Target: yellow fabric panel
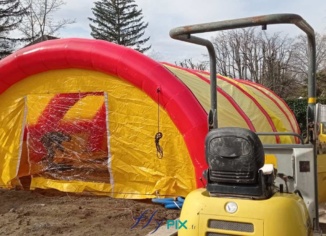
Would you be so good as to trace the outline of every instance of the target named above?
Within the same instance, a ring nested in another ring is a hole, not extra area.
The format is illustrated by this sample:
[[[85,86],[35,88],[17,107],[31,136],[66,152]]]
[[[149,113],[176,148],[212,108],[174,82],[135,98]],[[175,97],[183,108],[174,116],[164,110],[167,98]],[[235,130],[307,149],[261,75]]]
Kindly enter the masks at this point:
[[[273,132],[272,128],[268,121],[266,117],[263,113],[261,109],[255,104],[253,100],[243,93],[240,89],[226,81],[220,80],[218,80],[218,86],[219,86],[230,95],[246,114],[249,118],[253,125],[254,125],[256,132]],[[260,138],[263,143],[276,143],[275,137],[269,136],[261,136]],[[209,78],[208,74],[206,77]]]
[[[290,111],[288,107],[287,107],[281,102],[279,98],[267,90],[265,89],[265,93],[248,85],[242,84],[241,86],[247,90],[254,97],[259,101],[263,108],[267,111],[273,122],[278,132],[297,132],[296,127],[296,121]],[[295,140],[293,136],[280,136],[282,143],[295,143]],[[266,94],[267,94],[275,100],[275,102],[269,98]],[[284,112],[276,105],[278,104],[284,111]],[[283,113],[286,112],[287,116]],[[292,122],[292,127],[291,125]]]
[[[210,84],[204,81],[197,76],[188,72],[184,70],[169,66],[163,65],[167,68],[179,78],[192,92],[198,100],[201,105],[203,106],[204,110],[208,113],[210,109]],[[249,128],[248,125],[228,99],[219,93],[218,94],[218,123],[219,127],[236,127],[236,126],[245,128]]]
[[[192,92],[203,107],[207,113],[210,109],[210,85],[206,82],[201,79],[197,76],[191,73],[186,71],[183,69],[181,69],[166,65],[163,65],[168,69],[182,81]]]
[[[157,156],[154,137],[158,129],[158,104],[138,88],[116,77],[98,72],[78,69],[66,69],[50,71],[31,76],[14,85],[0,95],[1,102],[1,124],[0,129],[4,131],[0,135],[7,142],[1,142],[0,153],[5,154],[0,156],[0,165],[8,165],[3,169],[11,173],[2,173],[2,180],[8,182],[15,177],[17,167],[18,153],[20,146],[20,141],[24,103],[16,101],[29,94],[50,93],[48,94],[90,92],[106,92],[108,96],[108,105],[109,115],[108,119],[109,135],[109,148],[110,156],[109,165],[112,197],[137,198],[143,196],[152,197],[157,194],[164,195],[185,195],[196,187],[194,167],[182,136],[165,110],[160,108],[160,131],[164,134],[160,142],[165,154],[161,160]],[[60,189],[74,189],[75,183],[68,180],[53,181],[43,180],[37,180],[33,179],[33,188],[43,188],[54,187]],[[95,191],[102,191],[103,186],[94,184],[90,187]],[[12,119],[13,124],[8,125],[4,124]],[[11,147],[14,151],[8,152],[7,147]],[[9,137],[7,133],[15,133]],[[89,188],[86,182],[84,187]]]
[[[224,91],[231,96],[249,118],[256,130],[256,132],[273,132],[272,128],[264,114],[253,101],[238,88],[226,81],[218,79],[218,86]],[[267,113],[278,132],[293,132],[291,125],[284,114],[276,104],[262,92],[249,86],[226,77],[227,80],[232,80],[232,82],[237,84],[240,88],[252,96],[261,106]],[[182,69],[176,68],[172,66],[164,65],[189,87],[203,107],[208,112],[210,108],[210,94],[209,85],[197,76]],[[219,127],[238,127],[249,128],[243,117],[239,115],[239,113],[229,101],[218,92],[218,123]],[[276,140],[274,136],[260,136],[263,143],[276,143]],[[290,136],[279,136],[282,143],[295,143],[294,137]],[[288,116],[292,119],[291,121],[295,127],[295,122],[287,108],[286,108],[284,104],[280,104],[286,112],[288,111]],[[202,76],[209,80],[210,78],[208,74],[197,72]],[[274,95],[270,94],[276,101],[280,99]]]
[[[158,123],[157,104],[151,100],[145,94],[132,88],[120,90],[109,97],[109,102],[110,120],[109,124],[112,161],[111,165],[113,169],[114,185],[115,196],[120,197],[126,197],[126,194],[119,194],[123,188],[128,192],[141,194],[145,192],[149,194],[154,194],[186,195],[189,189],[195,188],[195,181],[194,170],[186,147],[182,138],[175,126],[172,122],[167,114],[160,107],[160,117],[159,124],[163,137],[160,142],[164,152],[163,159],[158,159],[154,143],[154,137],[158,128],[157,121]],[[136,184],[125,186],[125,182],[131,182]],[[133,99],[133,95],[140,99]],[[140,193],[140,189],[145,190]],[[132,156],[134,159],[127,158]]]
[[[0,185],[6,187],[12,187],[12,182],[17,175],[18,171],[18,166],[20,161],[21,143],[23,132],[23,125],[25,118],[24,100],[24,96],[16,97],[8,97],[0,95],[0,161]]]
[[[224,91],[231,96],[249,118],[256,130],[256,132],[272,132],[272,129],[266,118],[263,114],[261,110],[255,105],[253,101],[246,96],[237,88],[231,84],[222,80],[218,79],[218,86]],[[196,76],[184,70],[169,66],[165,65],[171,71],[190,88],[207,112],[209,110],[210,96],[209,85]],[[218,123],[219,127],[238,127],[249,128],[243,117],[239,113],[229,101],[218,93]],[[270,136],[260,136],[262,142],[267,143],[276,143],[275,138]],[[201,73],[202,76],[209,80],[209,75]]]
[[[38,114],[32,114],[29,118],[29,123],[32,124],[36,124],[38,119],[39,119],[39,116],[43,110],[44,110],[51,99],[53,97],[47,96],[41,96],[37,97],[38,99],[38,101],[36,101],[38,108],[38,112],[39,110]]]
[[[281,101],[280,102],[280,98],[272,92],[271,92],[267,89],[266,89],[261,86],[257,85],[253,83],[252,82],[252,86],[256,87],[260,89],[263,89],[265,94],[267,94],[274,99],[285,112],[288,116],[294,128],[296,128],[297,123],[296,119],[294,115],[285,102]],[[295,132],[297,132],[296,130]]]
[[[233,80],[236,84],[253,97],[261,106],[267,113],[273,122],[277,132],[291,132],[293,131],[286,117],[283,112],[279,109],[275,103],[265,95],[262,93],[254,89],[249,86]],[[279,136],[281,141],[281,143],[295,143],[294,138],[293,136]],[[260,127],[262,128],[257,129],[257,132],[262,132],[264,131],[264,127]],[[263,137],[260,138],[263,139]]]
[[[31,185],[30,189],[33,190],[37,188],[40,188],[40,186],[44,189],[56,189],[65,192],[71,192],[80,193],[85,191],[97,194],[98,195],[109,195],[112,190],[112,186],[110,184],[104,183],[89,182],[81,181],[76,181],[72,180],[68,182],[67,181],[59,180],[48,179],[41,177],[34,177],[33,179],[32,177]]]

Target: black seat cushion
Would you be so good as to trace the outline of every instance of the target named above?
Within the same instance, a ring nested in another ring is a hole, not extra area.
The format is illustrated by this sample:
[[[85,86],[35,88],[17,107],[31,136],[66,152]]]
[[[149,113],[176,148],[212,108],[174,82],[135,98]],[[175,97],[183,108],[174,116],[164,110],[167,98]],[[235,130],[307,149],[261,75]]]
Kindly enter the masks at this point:
[[[209,168],[208,182],[225,183],[250,184],[258,183],[258,171],[264,164],[264,153],[263,146],[258,136],[253,132],[247,129],[230,127],[211,130],[206,137],[206,157]]]

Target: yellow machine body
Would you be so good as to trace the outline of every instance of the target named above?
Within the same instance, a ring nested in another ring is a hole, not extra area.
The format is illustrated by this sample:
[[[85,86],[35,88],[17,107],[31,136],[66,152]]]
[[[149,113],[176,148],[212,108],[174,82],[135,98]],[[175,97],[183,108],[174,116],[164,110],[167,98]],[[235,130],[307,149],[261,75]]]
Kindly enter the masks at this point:
[[[208,117],[208,125],[209,131],[205,140],[205,154],[208,167],[203,174],[206,181],[205,189],[199,189],[188,194],[183,205],[178,227],[178,236],[271,236],[312,236],[315,232],[320,235],[318,207],[317,171],[316,128],[317,123],[315,118],[316,98],[316,43],[314,30],[301,16],[294,14],[272,14],[245,18],[183,26],[175,28],[170,31],[170,36],[175,39],[207,47],[210,60],[211,108]],[[307,141],[293,144],[275,144],[261,143],[260,136],[301,136],[295,133],[275,132],[259,132],[259,130],[250,130],[239,127],[219,127],[218,123],[216,67],[216,55],[213,43],[207,39],[197,36],[198,33],[204,33],[250,27],[261,26],[264,31],[269,24],[283,24],[292,23],[306,33],[309,51],[308,87],[307,127],[309,127]],[[320,135],[324,135],[324,127],[321,127]],[[321,142],[324,137],[319,137]],[[278,187],[279,191],[275,192]]]
[[[320,124],[320,128],[319,126],[320,130],[319,135],[318,137],[321,142],[326,143],[326,122],[321,122]]]
[[[326,122],[321,122],[319,125],[319,132],[317,142],[318,153],[321,154],[322,154],[326,153]]]
[[[210,194],[203,188],[194,191],[189,194],[186,199],[183,206],[180,218],[180,222],[184,223],[178,232],[178,236],[195,236],[199,235],[212,236],[231,236],[235,235],[250,236],[307,236],[313,235],[312,227],[309,215],[304,202],[300,197],[295,194],[279,193],[274,194],[271,198],[262,200],[256,200],[241,198],[213,197],[208,195]],[[228,213],[234,211],[234,213]]]

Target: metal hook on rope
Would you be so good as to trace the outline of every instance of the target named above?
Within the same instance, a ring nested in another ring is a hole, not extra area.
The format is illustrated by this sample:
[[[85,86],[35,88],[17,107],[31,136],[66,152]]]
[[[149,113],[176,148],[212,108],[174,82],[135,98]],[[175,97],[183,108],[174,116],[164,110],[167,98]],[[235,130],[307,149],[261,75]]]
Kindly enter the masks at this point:
[[[157,96],[158,102],[157,100],[158,108],[158,131],[155,135],[155,143],[157,152],[157,156],[160,160],[163,156],[163,149],[160,145],[159,142],[160,140],[163,136],[162,132],[160,132],[159,119],[160,121],[160,108],[159,97],[161,90],[159,86],[157,89],[158,98]]]
[[[157,151],[157,155],[159,159],[160,157],[160,160],[163,156],[163,150],[159,143],[160,139],[164,136],[163,135],[161,132],[157,132],[155,136],[155,143]]]

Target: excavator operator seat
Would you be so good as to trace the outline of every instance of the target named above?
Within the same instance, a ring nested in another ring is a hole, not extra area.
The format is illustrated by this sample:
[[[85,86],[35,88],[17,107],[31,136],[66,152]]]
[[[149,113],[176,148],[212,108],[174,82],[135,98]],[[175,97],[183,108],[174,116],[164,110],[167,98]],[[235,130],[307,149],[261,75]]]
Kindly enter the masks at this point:
[[[270,194],[269,187],[273,181],[271,172],[267,176],[263,173],[264,159],[264,151],[263,146],[257,134],[247,129],[230,127],[211,130],[206,137],[206,160],[208,164],[208,170],[206,171],[207,187],[208,192],[215,195],[215,194],[232,195],[257,198],[267,198]]]

